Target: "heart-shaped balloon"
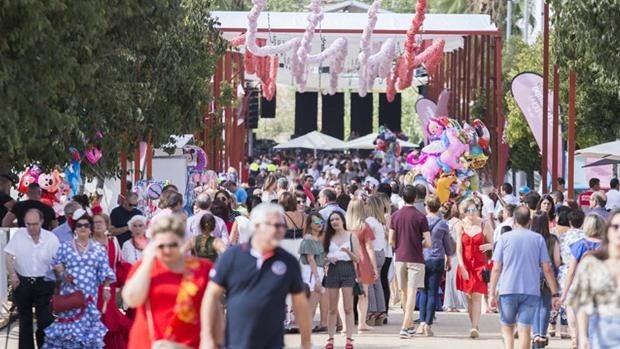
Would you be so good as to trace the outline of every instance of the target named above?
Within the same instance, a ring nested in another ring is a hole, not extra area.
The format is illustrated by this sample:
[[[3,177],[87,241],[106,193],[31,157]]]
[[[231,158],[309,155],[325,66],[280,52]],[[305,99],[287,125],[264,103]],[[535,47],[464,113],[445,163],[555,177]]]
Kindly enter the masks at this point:
[[[84,152],[84,154],[87,159],[90,163],[94,165],[95,164],[101,159],[102,155],[102,151],[96,147],[92,147]]]

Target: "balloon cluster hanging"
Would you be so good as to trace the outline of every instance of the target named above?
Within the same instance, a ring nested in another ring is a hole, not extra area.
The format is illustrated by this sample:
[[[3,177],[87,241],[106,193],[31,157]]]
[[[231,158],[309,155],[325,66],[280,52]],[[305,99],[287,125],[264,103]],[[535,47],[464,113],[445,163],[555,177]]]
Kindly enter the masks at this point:
[[[478,176],[475,170],[484,167],[491,151],[490,146],[490,134],[484,123],[478,119],[474,120],[471,125],[464,122],[462,126],[458,121],[446,117],[430,118],[425,126],[426,132],[430,137],[429,144],[419,152],[412,152],[407,155],[407,162],[414,167],[405,177],[405,183],[412,184],[419,182],[426,184],[430,191],[436,193],[442,202],[446,202],[451,196],[467,196],[470,192],[478,190]]]

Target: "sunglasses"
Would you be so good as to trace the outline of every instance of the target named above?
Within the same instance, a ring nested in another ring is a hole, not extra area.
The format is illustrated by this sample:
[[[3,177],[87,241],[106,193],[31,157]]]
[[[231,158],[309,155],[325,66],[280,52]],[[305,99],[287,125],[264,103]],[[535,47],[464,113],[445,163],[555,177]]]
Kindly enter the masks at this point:
[[[474,213],[478,211],[477,208],[469,208],[465,211],[468,213]]]
[[[90,223],[79,223],[75,224],[75,226],[76,229],[81,228],[89,228],[91,227]]]
[[[324,221],[322,220],[313,220],[313,223],[319,225],[323,225],[324,223]]]
[[[216,199],[216,200],[221,201],[225,201],[228,199],[224,197],[219,197],[217,198]]]
[[[302,200],[297,200],[297,204],[299,205],[303,205],[304,203],[304,201]]]
[[[165,244],[161,244],[157,245],[157,248],[160,250],[162,250],[166,248],[173,249],[175,249],[179,247],[179,243],[177,242],[172,242],[174,243]]]
[[[129,207],[136,207],[139,205],[135,204],[128,204]]]

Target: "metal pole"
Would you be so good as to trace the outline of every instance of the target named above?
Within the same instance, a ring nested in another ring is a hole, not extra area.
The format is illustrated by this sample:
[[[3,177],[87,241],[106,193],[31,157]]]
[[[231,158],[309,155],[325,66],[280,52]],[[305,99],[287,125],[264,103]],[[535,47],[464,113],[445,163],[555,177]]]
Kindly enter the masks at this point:
[[[559,88],[560,90],[559,82],[560,78],[558,65],[554,63],[554,71],[553,94],[553,121],[551,126],[552,130],[552,187],[554,190],[557,186],[557,178],[559,177],[558,170],[559,157],[562,151],[561,146],[558,150],[558,140],[559,136],[558,132],[559,118]]]
[[[569,107],[568,118],[569,116],[568,125],[568,195],[568,199],[574,199],[574,165],[575,141],[575,111],[576,89],[576,75],[574,70],[570,70],[569,75]]]
[[[528,0],[524,0],[524,30],[523,35],[525,44],[526,43],[528,43],[529,35],[529,2]]]
[[[542,121],[542,140],[541,153],[542,153],[541,160],[541,171],[540,175],[541,177],[542,193],[547,193],[547,176],[548,138],[548,102],[549,80],[549,5],[545,2],[544,9],[543,59],[543,86]]]
[[[506,27],[506,41],[510,40],[511,36],[512,22],[512,4],[513,6],[512,0],[507,0],[507,8]]]

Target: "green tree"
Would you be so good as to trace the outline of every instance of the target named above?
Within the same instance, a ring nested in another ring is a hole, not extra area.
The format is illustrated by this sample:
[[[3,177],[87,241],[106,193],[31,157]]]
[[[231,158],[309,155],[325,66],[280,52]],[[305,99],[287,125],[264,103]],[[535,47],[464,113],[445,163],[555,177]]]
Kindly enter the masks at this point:
[[[0,6],[0,27],[3,33],[0,40],[0,121],[4,127],[1,140],[5,150],[0,155],[0,167],[18,169],[33,162],[39,162],[45,167],[65,164],[69,158],[68,147],[74,146],[80,150],[92,145],[102,146],[104,157],[95,167],[86,166],[86,171],[99,176],[116,173],[119,151],[129,151],[151,131],[155,147],[168,141],[170,134],[191,133],[200,126],[206,107],[213,97],[210,82],[218,58],[224,51],[227,45],[215,27],[215,22],[209,15],[210,1],[188,0],[153,0],[138,2],[127,0],[112,2],[97,0],[74,1],[64,0],[34,2],[14,0]],[[100,139],[95,136],[99,130],[104,136]]]

